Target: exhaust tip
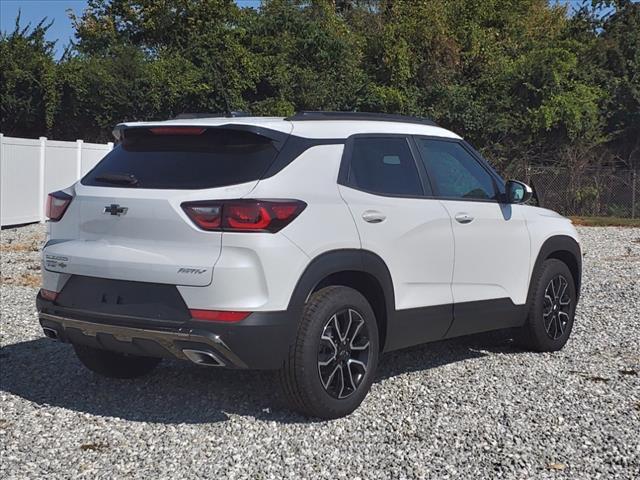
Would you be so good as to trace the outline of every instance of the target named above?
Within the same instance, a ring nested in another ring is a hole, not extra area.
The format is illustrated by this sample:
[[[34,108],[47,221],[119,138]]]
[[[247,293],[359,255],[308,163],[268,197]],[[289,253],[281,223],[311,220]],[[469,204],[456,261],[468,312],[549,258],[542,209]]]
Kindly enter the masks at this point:
[[[44,335],[48,338],[52,339],[53,340],[59,340],[58,333],[55,329],[47,327],[42,327]]]
[[[187,358],[192,362],[198,365],[204,366],[219,367],[224,366],[224,362],[221,361],[216,355],[211,352],[199,350],[187,349],[183,349],[182,351]]]

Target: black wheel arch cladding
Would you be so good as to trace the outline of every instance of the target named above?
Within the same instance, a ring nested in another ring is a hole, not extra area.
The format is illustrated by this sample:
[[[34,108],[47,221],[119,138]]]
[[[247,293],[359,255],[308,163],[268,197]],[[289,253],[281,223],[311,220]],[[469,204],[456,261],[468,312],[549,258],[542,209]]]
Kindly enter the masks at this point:
[[[540,249],[536,258],[532,272],[536,273],[547,259],[554,258],[559,260],[566,264],[573,278],[576,295],[576,299],[580,297],[580,293],[582,270],[582,257],[580,245],[574,238],[566,235],[555,235],[545,240]],[[533,292],[529,291],[528,302]],[[530,288],[531,286],[531,278],[530,280]]]
[[[391,275],[384,261],[377,255],[367,250],[355,249],[341,249],[323,253],[312,260],[299,279],[289,302],[288,311],[301,314],[304,306],[313,292],[330,284],[349,286],[359,291],[369,302],[376,315],[378,325],[380,344],[383,348],[388,318],[392,318],[395,306],[395,297]],[[358,285],[352,282],[360,275],[360,279],[367,278],[369,288],[381,292],[383,296],[369,294],[366,283]]]

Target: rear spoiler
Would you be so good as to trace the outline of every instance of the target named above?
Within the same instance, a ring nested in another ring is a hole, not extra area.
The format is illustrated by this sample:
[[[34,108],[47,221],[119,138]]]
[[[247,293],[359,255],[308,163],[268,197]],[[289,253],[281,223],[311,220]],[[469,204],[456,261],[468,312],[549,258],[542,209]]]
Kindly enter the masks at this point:
[[[279,152],[290,134],[276,130],[254,125],[239,124],[233,123],[218,125],[200,125],[195,122],[192,124],[168,124],[160,122],[157,124],[151,124],[136,126],[128,126],[125,124],[119,124],[113,129],[112,133],[117,143],[121,143],[124,139],[127,131],[136,129],[141,130],[150,130],[155,128],[162,129],[182,129],[196,129],[200,128],[204,130],[215,129],[233,130],[249,132],[261,136],[268,138],[273,141],[273,145]]]

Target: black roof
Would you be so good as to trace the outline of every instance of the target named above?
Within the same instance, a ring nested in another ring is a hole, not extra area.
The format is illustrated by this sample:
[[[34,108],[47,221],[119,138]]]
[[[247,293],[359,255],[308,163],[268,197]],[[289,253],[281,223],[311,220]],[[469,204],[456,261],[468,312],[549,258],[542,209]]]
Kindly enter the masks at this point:
[[[423,117],[409,116],[394,114],[366,112],[351,112],[329,111],[300,111],[291,116],[287,117],[286,120],[304,121],[307,120],[352,120],[375,121],[380,121],[418,124],[432,126],[438,126],[433,120]]]
[[[246,112],[238,111],[230,111],[232,112],[200,113],[182,113],[175,116],[174,119],[187,119],[210,118],[226,118],[247,117],[252,116]]]

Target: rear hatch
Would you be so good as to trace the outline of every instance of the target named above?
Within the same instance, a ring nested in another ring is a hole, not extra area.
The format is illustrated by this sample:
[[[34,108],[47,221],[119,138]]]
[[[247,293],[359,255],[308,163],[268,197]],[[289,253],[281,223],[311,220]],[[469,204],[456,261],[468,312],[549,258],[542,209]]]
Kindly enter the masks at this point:
[[[194,286],[205,286],[211,283],[215,264],[220,254],[223,233],[199,230],[182,210],[181,204],[186,201],[241,198],[248,195],[276,157],[281,141],[270,137],[264,131],[258,133],[226,127],[180,127],[131,128],[122,132],[122,142],[75,186],[75,195],[67,212],[59,222],[51,223],[50,240],[44,251],[45,269],[55,272],[112,279]]]

